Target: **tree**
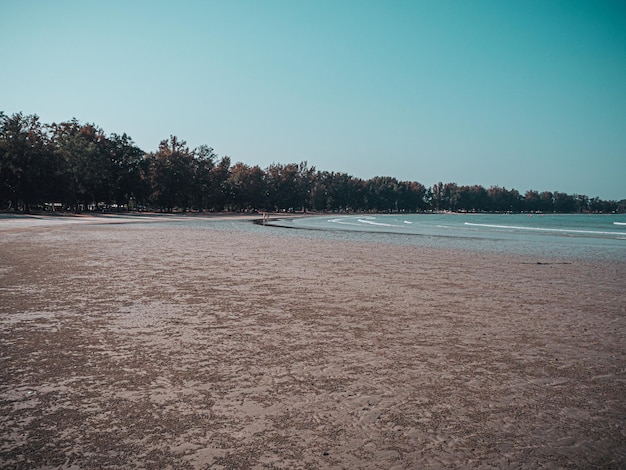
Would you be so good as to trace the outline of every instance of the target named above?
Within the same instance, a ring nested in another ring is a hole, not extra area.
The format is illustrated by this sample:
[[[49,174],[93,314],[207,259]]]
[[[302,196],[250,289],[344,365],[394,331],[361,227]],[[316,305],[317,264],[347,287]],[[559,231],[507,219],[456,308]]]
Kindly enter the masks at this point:
[[[432,199],[431,199],[434,210],[440,210],[444,209],[443,204],[443,182],[439,182],[432,187]]]
[[[307,162],[302,162],[299,164],[273,164],[266,170],[268,194],[268,204],[276,210],[294,210],[299,207],[305,210],[309,200],[312,187],[315,170],[314,168],[308,168]]]
[[[266,199],[266,176],[262,169],[258,166],[251,167],[243,163],[237,163],[230,169],[227,184],[231,207],[236,210],[265,209],[267,204]]]
[[[558,192],[554,192],[554,211],[560,213],[568,213],[576,211],[576,197],[572,196],[565,193]]]
[[[540,203],[540,211],[545,212],[554,212],[554,197],[553,193],[548,191],[544,191],[539,195]]]
[[[397,199],[398,203],[398,210],[412,212],[425,209],[426,207],[426,188],[420,182],[416,182],[402,181],[404,182],[399,182],[397,187],[398,193]]]
[[[456,210],[473,211],[480,211],[489,210],[490,202],[488,192],[480,185],[467,186],[456,186],[453,191],[453,197],[455,208]]]
[[[382,212],[386,212],[396,210],[398,209],[398,181],[392,177],[374,177],[369,180],[367,185],[368,191],[368,195],[367,196],[370,208]]]
[[[227,183],[229,175],[231,162],[229,157],[226,156],[221,158],[219,162],[210,170],[210,177],[211,189],[208,195],[210,204],[209,209],[220,211],[222,211],[228,202],[227,191]]]
[[[523,200],[523,204],[524,210],[529,211],[535,211],[539,210],[540,204],[540,196],[538,191],[530,190],[525,193]]]
[[[585,195],[575,195],[576,212],[581,213],[585,212],[589,212],[590,208],[590,202],[589,198]]]
[[[311,177],[311,187],[309,193],[309,206],[317,210],[323,210],[328,211],[358,209],[362,209],[362,204],[359,200],[359,183],[351,176],[345,173],[339,173],[323,171],[317,173]]]
[[[508,190],[503,187],[492,186],[487,191],[487,195],[490,201],[489,210],[499,212],[505,212],[522,210],[521,199],[517,190]]]
[[[213,189],[212,172],[215,166],[215,161],[217,157],[212,148],[205,145],[202,145],[193,151],[194,160],[193,165],[193,186],[192,190],[193,194],[193,205],[196,209],[201,210],[210,208],[212,204],[212,193]]]
[[[179,140],[176,136],[170,136],[170,139],[162,140],[156,153],[149,155],[150,164],[151,202],[161,209],[170,212],[175,208],[179,208],[185,211],[190,208],[194,180],[195,166],[194,156],[184,140]]]
[[[0,112],[0,199],[10,206],[14,204],[20,206],[24,212],[29,212],[32,205],[41,203],[51,195],[53,182],[57,173],[45,130],[36,115],[25,116],[20,112],[9,117]]]
[[[186,143],[174,136],[161,142],[156,152],[146,154],[136,146],[127,134],[106,136],[102,129],[93,124],[81,124],[76,119],[58,124],[43,125],[36,115],[28,116],[18,113],[8,117],[0,110],[0,207],[27,211],[48,202],[61,202],[77,211],[114,204],[120,207],[130,207],[132,200],[143,206],[167,210],[241,210],[260,209],[293,210],[313,208],[317,210],[391,211],[446,210],[515,212],[520,211],[565,212],[624,212],[626,205],[624,201],[606,201],[581,195],[529,190],[522,197],[517,190],[494,186],[486,190],[481,185],[465,186],[440,182],[428,189],[416,181],[399,181],[393,177],[375,177],[368,180],[359,179],[345,173],[318,172],[306,162],[285,164],[274,163],[264,170],[239,163],[230,168],[230,157],[219,158],[209,146],[201,146],[191,151]]]
[[[61,180],[65,182],[66,191],[62,199],[76,210],[87,207],[91,204],[96,204],[101,202],[110,203],[112,194],[111,167],[112,163],[108,153],[109,144],[108,140],[101,129],[92,124],[81,124],[74,119],[64,123],[51,125],[53,143],[56,155],[60,157],[62,163]]]
[[[456,211],[459,200],[458,187],[456,183],[446,183],[443,187],[441,193],[441,208],[444,210],[449,210]]]
[[[131,200],[137,200],[142,203],[145,202],[149,193],[149,188],[145,180],[142,176],[143,171],[142,164],[144,160],[144,152],[136,146],[130,137],[125,133],[121,135],[113,134],[108,138],[107,153],[110,160],[110,187],[111,193],[108,199],[119,205],[128,205]]]

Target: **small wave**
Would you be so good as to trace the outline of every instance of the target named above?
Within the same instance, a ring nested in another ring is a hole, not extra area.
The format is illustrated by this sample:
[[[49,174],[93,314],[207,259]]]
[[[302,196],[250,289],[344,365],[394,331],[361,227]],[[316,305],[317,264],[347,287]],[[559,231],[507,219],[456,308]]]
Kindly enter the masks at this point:
[[[328,220],[329,223],[333,223],[341,225],[360,226],[362,226],[359,224],[346,221],[347,220],[345,219],[350,220],[349,218],[343,219],[345,218],[335,218],[337,219],[332,219]]]
[[[465,222],[465,225],[472,226],[491,228],[515,230],[537,231],[544,232],[573,233],[597,235],[605,235],[620,236],[624,234],[622,232],[606,231],[593,231],[589,230],[567,229],[546,228],[538,227],[530,227],[516,226],[492,224],[482,224]]]
[[[376,226],[395,227],[400,227],[400,226],[392,224],[377,222],[373,220],[367,219],[358,219],[358,222],[365,224],[376,225]]]
[[[413,224],[413,222],[405,220],[403,222],[406,224]]]
[[[622,226],[626,226],[626,222],[620,222],[614,221],[613,224],[616,225]]]

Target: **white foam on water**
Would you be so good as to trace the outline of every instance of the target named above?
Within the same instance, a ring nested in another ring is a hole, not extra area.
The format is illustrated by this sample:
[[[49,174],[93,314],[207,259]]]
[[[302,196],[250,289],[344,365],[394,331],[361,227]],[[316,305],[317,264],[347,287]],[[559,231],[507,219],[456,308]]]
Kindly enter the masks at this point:
[[[380,215],[358,214],[352,215],[335,214],[323,216],[295,219],[293,224],[296,228],[317,229],[314,236],[327,230],[329,235],[340,230],[342,239],[352,237],[356,240],[367,239],[369,233],[377,234],[375,240],[394,243],[450,247],[466,250],[492,251],[536,256],[540,253],[550,256],[626,261],[626,224],[616,216],[573,216],[561,215],[530,220],[527,216],[481,214],[464,216],[432,215],[428,214],[412,215]],[[385,238],[378,237],[382,233],[391,235]],[[622,226],[612,224],[616,219]],[[417,235],[412,238],[405,235]]]
[[[349,218],[338,218],[334,219],[331,219],[326,222],[342,225],[359,226],[361,226],[361,224],[349,222],[345,220],[347,219],[350,220]]]
[[[494,224],[484,224],[465,222],[465,225],[471,226],[491,228],[511,230],[520,230],[533,231],[546,232],[569,233],[573,233],[597,235],[608,235],[619,236],[624,235],[623,232],[605,231],[580,230],[574,229],[559,229],[555,228],[533,227],[514,226]]]
[[[614,221],[613,224],[616,225],[622,226],[626,226],[626,222],[620,222]]]
[[[399,225],[385,223],[377,222],[374,221],[372,217],[367,219],[358,219],[358,222],[365,224],[375,225],[375,226],[396,227],[403,227]]]

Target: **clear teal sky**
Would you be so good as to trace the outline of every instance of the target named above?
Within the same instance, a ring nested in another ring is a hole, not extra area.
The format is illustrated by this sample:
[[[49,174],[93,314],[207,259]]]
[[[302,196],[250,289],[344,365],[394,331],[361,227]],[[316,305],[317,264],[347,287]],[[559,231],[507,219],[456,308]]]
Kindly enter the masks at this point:
[[[393,176],[431,186],[438,181],[503,186],[524,192],[529,189],[560,191],[610,199],[626,198],[626,1],[496,0],[435,1],[367,0],[143,1],[68,1],[0,0],[0,111],[38,114],[45,123],[72,119],[96,123],[108,133],[128,133],[143,150],[152,151],[172,133],[194,147],[207,143],[221,156],[266,168],[269,164],[307,161],[319,170],[344,171],[358,177]]]

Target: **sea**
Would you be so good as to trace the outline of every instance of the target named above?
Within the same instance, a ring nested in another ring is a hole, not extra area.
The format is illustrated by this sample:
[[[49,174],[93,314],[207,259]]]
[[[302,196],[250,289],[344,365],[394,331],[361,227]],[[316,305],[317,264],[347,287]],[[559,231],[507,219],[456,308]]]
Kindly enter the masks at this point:
[[[277,218],[268,222],[264,228],[294,229],[301,234],[306,232],[311,236],[357,241],[365,241],[423,246],[435,248],[468,250],[472,251],[522,255],[549,258],[597,260],[626,262],[626,214],[478,214],[439,213],[431,214],[347,215],[333,215]]]

